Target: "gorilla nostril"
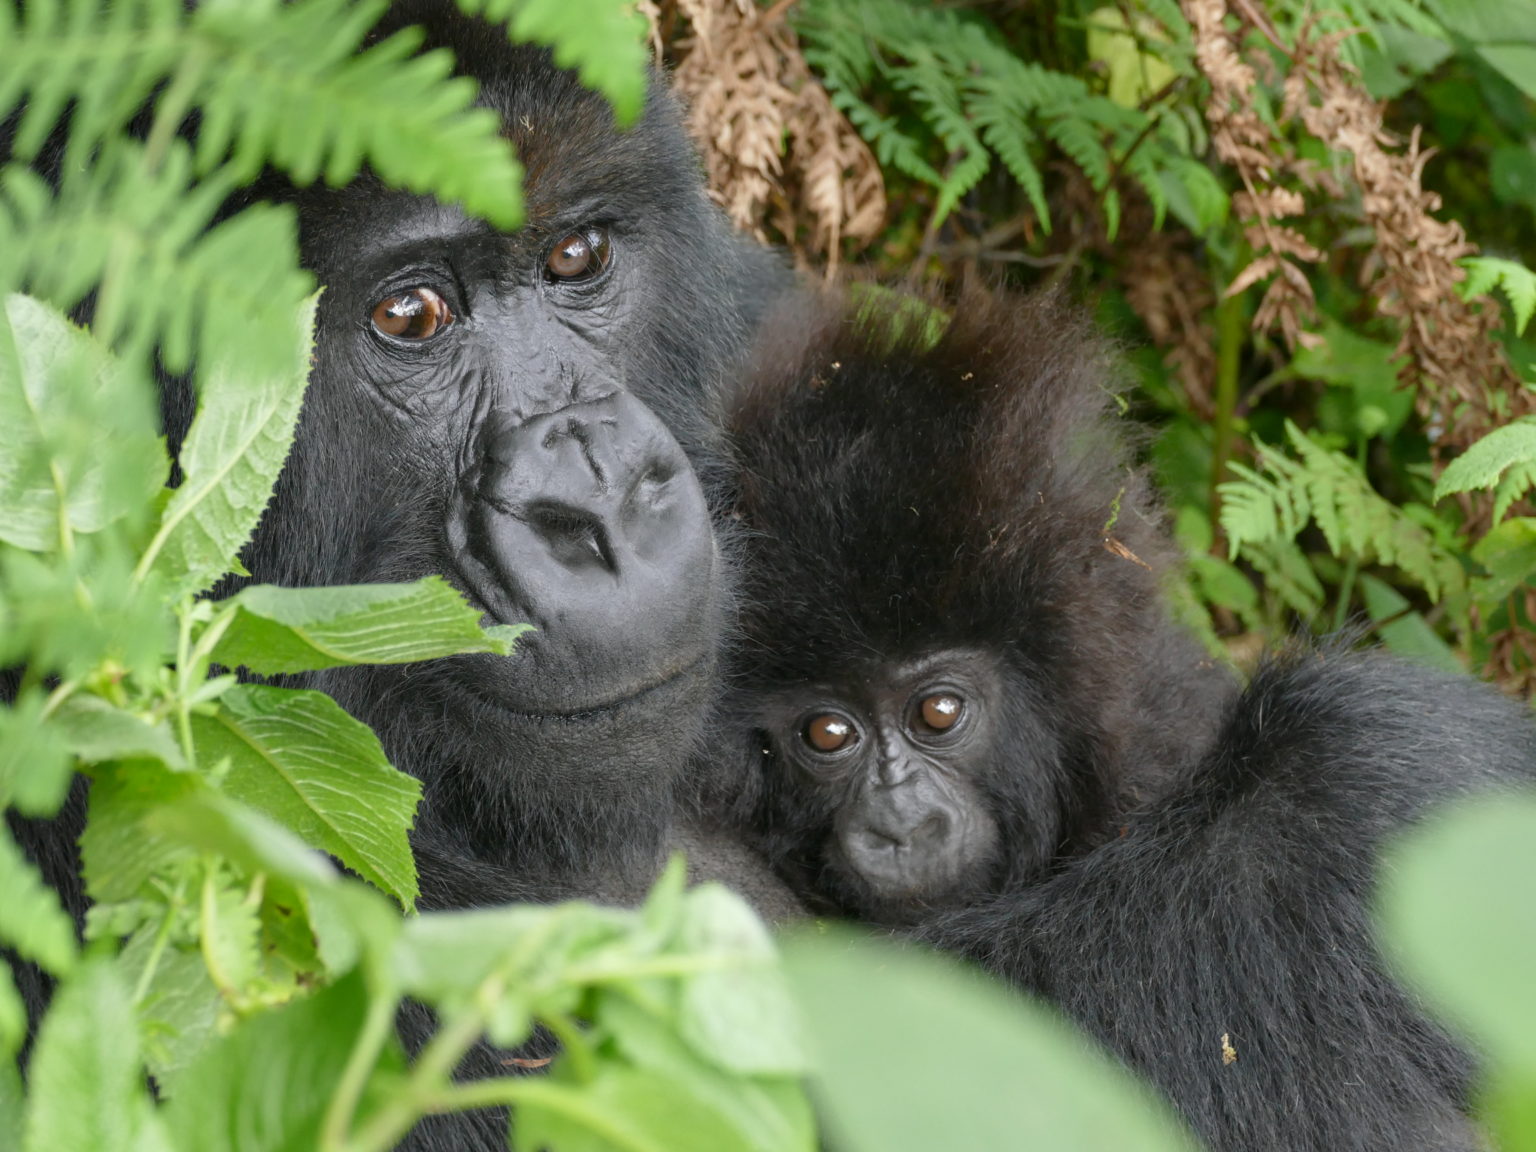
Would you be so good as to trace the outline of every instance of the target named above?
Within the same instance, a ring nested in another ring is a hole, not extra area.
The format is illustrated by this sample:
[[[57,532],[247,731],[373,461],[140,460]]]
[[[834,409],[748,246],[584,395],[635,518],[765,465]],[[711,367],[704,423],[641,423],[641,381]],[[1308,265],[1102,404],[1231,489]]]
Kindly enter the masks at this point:
[[[606,530],[600,520],[588,513],[565,506],[553,505],[539,505],[527,510],[525,520],[542,539],[557,562],[567,568],[600,566],[611,571],[616,570],[616,562]]]

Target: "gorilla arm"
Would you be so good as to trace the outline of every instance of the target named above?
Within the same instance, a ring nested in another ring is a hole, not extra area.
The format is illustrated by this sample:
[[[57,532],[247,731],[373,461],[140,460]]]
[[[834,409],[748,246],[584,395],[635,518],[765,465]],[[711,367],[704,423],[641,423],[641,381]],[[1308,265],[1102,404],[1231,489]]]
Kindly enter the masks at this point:
[[[1217,1150],[1474,1149],[1486,1146],[1465,1117],[1473,1068],[1462,1051],[1389,976],[1373,942],[1370,908],[1375,863],[1384,838],[1418,820],[1429,807],[1474,790],[1530,782],[1536,760],[1532,729],[1521,707],[1468,678],[1444,676],[1372,654],[1295,652],[1261,669],[1230,715],[1218,742],[1182,786],[1131,822],[1122,837],[1072,861],[1045,882],[931,920],[918,933],[937,946],[970,955],[989,969],[1049,999],[1178,1102],[1197,1132]]]

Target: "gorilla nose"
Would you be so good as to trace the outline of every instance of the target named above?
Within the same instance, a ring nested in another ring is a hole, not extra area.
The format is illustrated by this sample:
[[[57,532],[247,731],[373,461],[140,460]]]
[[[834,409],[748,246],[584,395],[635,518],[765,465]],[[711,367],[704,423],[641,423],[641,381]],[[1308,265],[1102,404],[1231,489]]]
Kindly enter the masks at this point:
[[[660,420],[633,395],[618,393],[484,431],[484,457],[462,487],[464,530],[455,540],[466,577],[491,613],[506,622],[532,621],[540,631],[527,643],[549,695],[573,706],[660,679],[703,655],[713,636],[711,614],[715,593],[714,545],[705,497],[681,449]]]
[[[932,812],[909,826],[895,820],[871,820],[856,834],[866,851],[895,852],[903,849],[918,852],[926,852],[942,846],[948,837],[951,822],[943,812]]]

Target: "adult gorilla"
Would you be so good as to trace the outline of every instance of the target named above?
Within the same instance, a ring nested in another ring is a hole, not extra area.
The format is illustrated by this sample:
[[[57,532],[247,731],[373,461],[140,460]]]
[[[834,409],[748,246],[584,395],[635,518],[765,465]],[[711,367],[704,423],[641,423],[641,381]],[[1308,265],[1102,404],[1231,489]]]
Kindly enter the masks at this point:
[[[377,730],[395,765],[421,778],[425,791],[414,834],[424,908],[446,908],[575,895],[629,901],[648,885],[674,832],[678,783],[712,692],[716,644],[728,592],[705,500],[690,461],[708,455],[701,392],[742,347],[762,306],[789,280],[771,255],[733,237],[707,200],[674,104],[657,85],[638,126],[616,131],[608,105],[535,48],[510,46],[503,31],[429,2],[396,4],[376,35],[422,23],[429,47],[448,47],[502,120],[526,167],[526,226],[504,235],[453,206],[388,189],[367,176],[342,189],[261,187],[256,194],[297,202],[304,262],[324,284],[314,368],[294,448],[244,563],[256,582],[312,586],[444,575],[493,620],[537,624],[515,659],[467,657],[420,666],[330,672],[307,678]],[[23,843],[78,913],[83,913],[76,849],[84,796],[79,788],[59,820],[21,829]],[[443,1121],[435,1135],[417,1132],[415,1147],[504,1148],[505,1124],[485,1117]],[[191,405],[173,395],[166,418],[173,445],[186,430]],[[730,872],[746,860],[738,853],[701,871]],[[483,1070],[506,1071],[482,1051]]]

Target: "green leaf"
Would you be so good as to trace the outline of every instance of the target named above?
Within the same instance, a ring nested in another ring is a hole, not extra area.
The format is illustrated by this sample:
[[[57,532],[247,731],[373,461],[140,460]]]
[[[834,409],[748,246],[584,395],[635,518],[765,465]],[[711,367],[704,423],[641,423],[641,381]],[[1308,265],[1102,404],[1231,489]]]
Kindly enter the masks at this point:
[[[1536,45],[1523,44],[1482,44],[1477,49],[1477,54],[1481,57],[1528,98],[1536,99]]]
[[[199,408],[179,457],[185,478],[164,509],[158,530],[138,569],[141,576],[152,563],[164,573],[174,592],[191,593],[205,590],[230,568],[232,556],[244,545],[256,527],[292,443],[307,378],[317,297],[311,297],[300,311],[291,334],[291,371],[287,376],[251,378],[237,365],[217,363],[201,374],[202,390]]]
[[[1382,866],[1379,904],[1383,931],[1402,970],[1470,1034],[1494,1063],[1536,1079],[1536,980],[1536,919],[1528,914],[1528,880],[1536,871],[1536,798],[1525,793],[1466,801],[1401,841]]]
[[[1493,430],[1473,444],[1447,466],[1436,484],[1433,497],[1437,500],[1449,495],[1474,489],[1492,488],[1507,468],[1536,461],[1536,418],[1527,417]]]
[[[420,794],[420,783],[390,766],[374,734],[323,693],[244,684],[222,696],[215,716],[194,718],[194,736],[201,756],[211,761],[227,757],[231,764],[222,788],[228,795],[266,815],[412,908],[418,892],[414,862],[407,836]]]
[[[1362,573],[1359,578],[1362,597],[1371,620],[1377,624],[1376,631],[1389,649],[1411,660],[1450,672],[1464,674],[1467,670],[1453,648],[1442,639],[1419,612],[1411,610],[1411,603],[1387,583],[1368,573]]]
[[[687,892],[676,946],[686,953],[705,955],[717,954],[731,961],[729,966],[699,972],[683,981],[679,1025],[680,1033],[700,1054],[721,1067],[745,1074],[792,1075],[806,1071],[806,1059],[801,1043],[799,1022],[768,930],[742,898],[717,884],[703,884]]]
[[[386,584],[315,588],[249,587],[225,603],[237,607],[238,613],[213,652],[214,661],[231,668],[243,666],[261,675],[307,671],[346,665],[406,663],[468,652],[509,653],[505,632],[494,636],[479,627],[479,613],[467,605],[461,594],[436,575],[410,584]]]
[[[185,762],[180,748],[165,721],[152,724],[139,716],[116,707],[101,697],[78,693],[64,702],[55,714],[55,721],[71,752],[87,763],[136,758],[157,759],[174,768],[185,768]]]
[[[88,335],[48,305],[24,295],[8,295],[0,308],[0,447],[0,540],[34,551],[55,550],[69,533],[93,533],[143,506],[165,477],[169,466],[156,437],[151,395],[146,382],[125,371]]]
[[[756,1152],[808,1152],[817,1147],[815,1125],[805,1090],[797,1079],[738,1075],[725,1070],[717,1064],[700,1058],[696,1051],[681,1040],[670,1020],[657,1017],[619,990],[601,994],[594,1017],[611,1033],[615,1047],[632,1065],[657,1074],[685,1088],[700,1102],[733,1126],[739,1144]],[[749,1034],[740,1042],[751,1043]]]
[[[1488,576],[1474,583],[1474,591],[1479,602],[1490,607],[1502,601],[1536,577],[1536,518],[1519,517],[1495,525],[1472,549],[1472,557],[1487,570]]]
[[[0,808],[12,805],[25,816],[51,818],[62,804],[74,775],[74,762],[61,730],[43,719],[42,712],[45,702],[40,693],[27,693],[8,707],[0,705]]]
[[[207,788],[195,774],[173,772],[156,761],[137,761],[116,766],[93,781],[89,795],[86,826],[81,838],[83,873],[88,894],[99,905],[131,900],[143,894],[152,878],[165,874],[192,854],[186,845],[162,834],[152,822],[166,809]]]
[[[611,0],[459,0],[460,9],[471,14],[483,14],[492,20],[511,20],[510,32],[514,40],[534,42],[553,48],[555,62],[561,67],[575,69],[583,84],[604,94],[613,105],[618,122],[627,124],[637,119],[643,109],[649,72],[646,42],[647,25],[635,5]]]
[[[206,1051],[176,1082],[175,1093],[163,1113],[176,1148],[204,1152],[298,1152],[321,1147],[320,1127],[366,1013],[366,995],[362,976],[351,976],[301,1002],[246,1020],[232,1034]]]
[[[0,942],[56,976],[67,975],[74,966],[77,952],[75,923],[60,903],[58,894],[46,884],[36,866],[25,858],[4,824],[0,824],[0,891],[5,895],[0,901]]]
[[[40,1029],[29,1069],[29,1108],[22,1147],[25,1152],[140,1152],[139,1136],[146,1119],[148,1096],[137,1048],[138,1029],[129,996],[110,961],[95,958],[58,987]]]
[[[1468,270],[1468,276],[1460,288],[1463,299],[1471,299],[1490,292],[1495,285],[1501,287],[1509,299],[1514,313],[1516,335],[1521,334],[1536,310],[1536,274],[1518,262],[1492,257],[1468,257],[1460,261],[1461,266]],[[1536,63],[1536,49],[1533,49],[1533,63]]]
[[[558,1152],[753,1152],[754,1146],[733,1125],[697,1097],[689,1086],[642,1069],[606,1064],[590,1082],[575,1084],[557,1082],[552,1078],[519,1084],[517,1131],[519,1146]]]
[[[0,961],[0,1132],[12,1131],[5,1124],[6,1114],[5,1105],[6,1087],[5,1078],[8,1072],[14,1072],[14,1059],[27,1035],[28,1029],[27,1011],[16,986],[9,964]],[[14,1118],[19,1118],[19,1110]]]
[[[222,1000],[199,950],[179,943],[159,944],[160,924],[154,921],[135,932],[116,959],[125,983],[134,988],[147,976],[137,1013],[143,1025],[145,1057],[162,1097],[174,1094],[177,1079],[218,1036],[217,1023]]]
[[[978,973],[916,948],[894,949],[839,931],[791,938],[785,945],[788,970],[814,1050],[818,1092],[832,1141],[847,1152],[932,1152],[936,1149],[1049,1149],[1053,1152],[1094,1152],[1131,1147],[1142,1152],[1193,1148],[1169,1115],[1133,1078],[1050,1013]]]
[[[221,989],[241,991],[256,979],[260,965],[259,943],[260,937],[259,904],[257,894],[235,883],[219,869],[209,868],[205,873],[199,908],[199,939],[209,975]]]

